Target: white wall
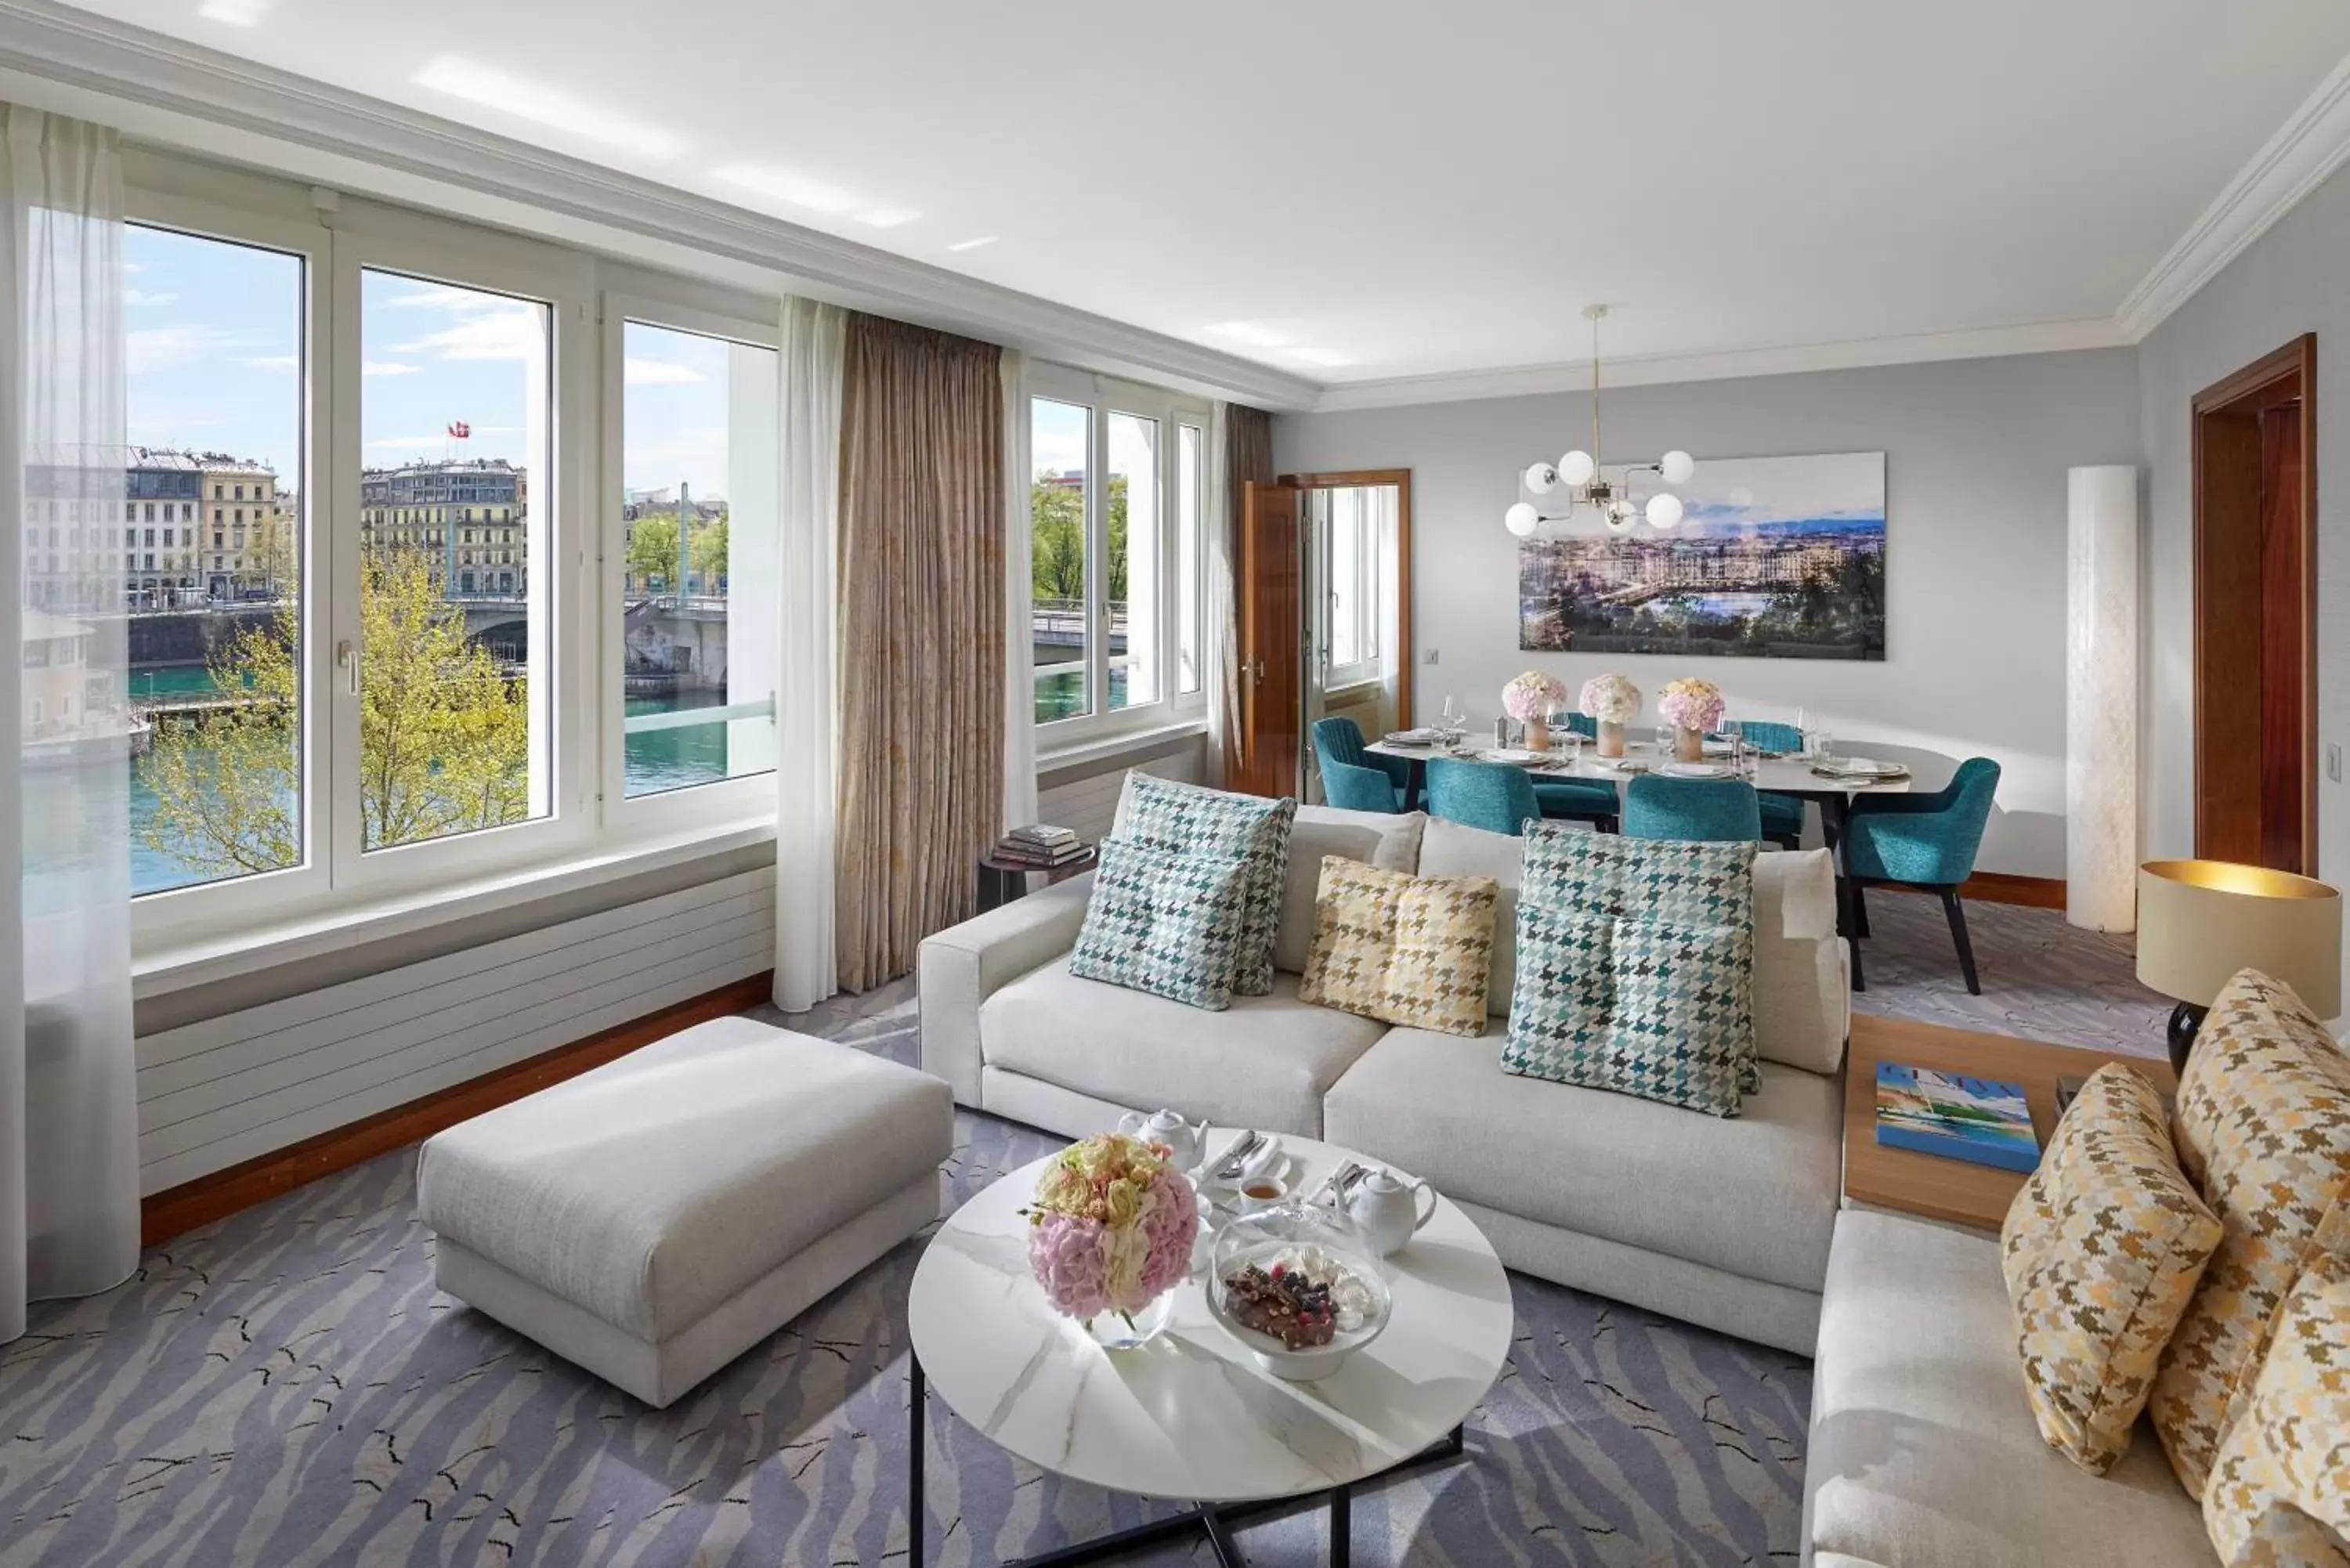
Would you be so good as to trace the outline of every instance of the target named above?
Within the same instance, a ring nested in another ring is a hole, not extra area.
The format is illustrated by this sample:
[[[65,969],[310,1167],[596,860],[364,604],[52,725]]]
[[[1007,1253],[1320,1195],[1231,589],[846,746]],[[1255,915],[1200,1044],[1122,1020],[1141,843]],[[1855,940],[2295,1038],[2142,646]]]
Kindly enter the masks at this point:
[[[1451,693],[1489,730],[1503,683],[1525,668],[1545,669],[1574,686],[1605,669],[1620,669],[1650,696],[1678,674],[1701,674],[1723,688],[1733,717],[1792,720],[1799,704],[1835,736],[1840,750],[1907,760],[1930,787],[1967,755],[1991,755],[2004,771],[1980,868],[2053,877],[2064,876],[2065,474],[2070,465],[2138,462],[2140,431],[2134,351],[2116,349],[1613,389],[1604,395],[1608,462],[1649,460],[1676,445],[1703,458],[1882,451],[1887,454],[1887,659],[1877,663],[1520,652],[1517,644],[1515,544],[1501,523],[1525,465],[1588,443],[1589,396],[1557,395],[1274,417],[1274,459],[1281,472],[1397,466],[1413,469],[1415,707],[1426,718]]]
[[[2144,444],[2150,467],[2147,619],[2150,677],[2146,698],[2145,790],[2149,856],[2192,854],[2192,399],[2197,392],[2307,331],[2318,333],[2315,458],[2318,464],[2318,719],[2321,742],[2340,742],[2350,730],[2350,631],[2343,613],[2350,585],[2350,504],[2333,477],[2343,471],[2334,461],[2350,452],[2350,170],[2333,177],[2237,258],[2138,347]],[[2319,857],[2315,875],[2338,886],[2350,875],[2350,814],[2341,783],[2318,782]]]

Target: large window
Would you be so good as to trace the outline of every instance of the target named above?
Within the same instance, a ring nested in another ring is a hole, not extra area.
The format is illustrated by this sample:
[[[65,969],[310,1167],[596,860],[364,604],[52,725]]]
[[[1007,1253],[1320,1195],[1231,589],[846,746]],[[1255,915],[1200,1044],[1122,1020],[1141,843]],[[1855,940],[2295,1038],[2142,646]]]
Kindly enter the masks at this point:
[[[777,663],[779,354],[774,348],[637,319],[621,325],[622,446],[619,550],[607,563],[619,582],[621,607],[622,794],[634,799],[773,771]]]
[[[125,386],[128,436],[121,500],[69,521],[74,556],[108,572],[132,622],[123,691],[136,715],[130,799],[132,892],[151,893],[295,867],[305,857],[302,639],[305,425],[306,258],[295,254],[134,223],[124,234],[129,349]],[[45,670],[50,721],[71,713],[70,659],[57,659]],[[30,604],[56,603],[51,585],[29,572],[26,586]]]
[[[1325,535],[1319,558],[1327,563],[1328,580],[1323,586],[1317,632],[1322,650],[1322,684],[1326,691],[1378,680],[1387,676],[1387,628],[1396,589],[1385,577],[1393,556],[1398,520],[1399,490],[1393,484],[1333,487],[1315,492],[1315,512],[1308,524]]]
[[[1072,740],[1139,728],[1199,707],[1201,608],[1199,586],[1205,410],[1157,389],[1128,386],[1042,367],[1033,369],[1030,436],[1033,627],[1036,722]]]

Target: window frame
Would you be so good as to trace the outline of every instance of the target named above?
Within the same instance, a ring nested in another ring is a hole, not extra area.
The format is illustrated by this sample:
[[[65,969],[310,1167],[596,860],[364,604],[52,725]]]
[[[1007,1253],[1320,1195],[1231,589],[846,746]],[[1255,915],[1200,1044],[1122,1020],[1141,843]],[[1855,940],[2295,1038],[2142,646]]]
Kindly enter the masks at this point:
[[[630,798],[626,790],[625,676],[625,334],[629,323],[728,340],[775,351],[779,417],[785,390],[780,322],[740,313],[734,302],[687,286],[631,275],[604,291],[600,301],[602,419],[601,519],[595,570],[603,625],[615,629],[599,650],[598,798],[605,825],[631,838],[676,832],[714,816],[731,822],[776,809],[778,786],[775,768]],[[778,535],[785,526],[780,419],[776,433]],[[782,679],[780,645],[775,651],[778,680]]]
[[[1180,427],[1187,423],[1201,430],[1203,471],[1214,410],[1206,399],[1052,364],[1034,363],[1026,371],[1026,398],[1084,407],[1089,410],[1084,515],[1085,519],[1087,640],[1084,663],[1089,701],[1085,713],[1034,722],[1038,747],[1048,753],[1205,717],[1207,681],[1191,693],[1180,691],[1177,567]],[[1158,422],[1159,545],[1159,613],[1156,618],[1158,694],[1153,701],[1112,710],[1108,705],[1108,461],[1110,416],[1120,413]],[[1196,540],[1195,645],[1205,658],[1206,600],[1204,566],[1208,477],[1203,472]],[[1033,408],[1023,408],[1019,417],[1033,421]]]
[[[1362,516],[1356,522],[1355,587],[1357,614],[1352,630],[1359,658],[1342,665],[1335,660],[1337,628],[1336,607],[1337,584],[1334,568],[1319,587],[1316,634],[1320,689],[1329,693],[1384,682],[1387,673],[1385,587],[1376,518],[1366,493]],[[1380,485],[1346,485],[1323,488],[1320,524],[1328,537],[1320,556],[1336,566],[1336,497],[1341,490],[1368,493]]]

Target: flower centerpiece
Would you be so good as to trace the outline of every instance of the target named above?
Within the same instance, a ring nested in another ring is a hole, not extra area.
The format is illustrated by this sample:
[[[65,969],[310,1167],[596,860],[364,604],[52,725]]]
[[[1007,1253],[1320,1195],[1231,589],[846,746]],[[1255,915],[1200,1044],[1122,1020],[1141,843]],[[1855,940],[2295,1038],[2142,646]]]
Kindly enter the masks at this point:
[[[1720,690],[1709,681],[1695,678],[1681,678],[1668,683],[1659,698],[1659,714],[1676,730],[1676,756],[1683,762],[1701,761],[1704,734],[1721,725],[1725,705]]]
[[[1643,697],[1638,688],[1624,675],[1608,673],[1591,678],[1583,687],[1579,695],[1579,708],[1596,722],[1596,753],[1603,757],[1621,757],[1624,753],[1624,728],[1639,711]]]
[[[1564,684],[1555,678],[1539,670],[1527,670],[1506,684],[1502,692],[1502,703],[1506,715],[1524,725],[1527,748],[1538,751],[1549,749],[1548,720],[1551,713],[1564,705],[1567,697]]]
[[[1084,1322],[1095,1340],[1111,1348],[1129,1348],[1157,1336],[1171,1314],[1173,1287],[1189,1274],[1199,1219],[1193,1187],[1170,1159],[1168,1147],[1120,1133],[1106,1133],[1086,1138],[1063,1151],[1040,1179],[1033,1205],[1022,1211],[1030,1220],[1029,1260],[1033,1273],[1056,1313]]]

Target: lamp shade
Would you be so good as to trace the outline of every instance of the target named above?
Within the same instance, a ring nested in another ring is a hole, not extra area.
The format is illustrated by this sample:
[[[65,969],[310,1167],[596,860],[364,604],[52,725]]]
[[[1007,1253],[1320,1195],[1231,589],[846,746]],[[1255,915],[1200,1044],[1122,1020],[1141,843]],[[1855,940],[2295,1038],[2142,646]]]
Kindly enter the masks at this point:
[[[1541,515],[1533,505],[1521,502],[1509,506],[1504,515],[1505,525],[1510,534],[1520,538],[1529,537],[1538,529]]]
[[[2227,862],[2188,859],[2148,861],[2138,869],[2137,978],[2156,992],[2198,1007],[2208,1007],[2234,973],[2247,966],[2290,985],[2319,1019],[2332,1019],[2341,1012],[2342,898],[2330,885],[2290,873]]]

